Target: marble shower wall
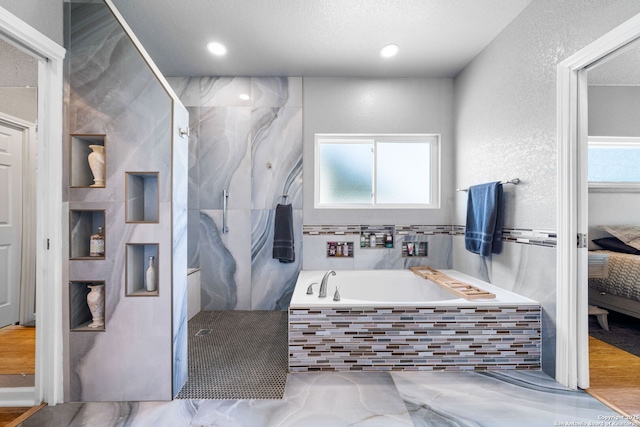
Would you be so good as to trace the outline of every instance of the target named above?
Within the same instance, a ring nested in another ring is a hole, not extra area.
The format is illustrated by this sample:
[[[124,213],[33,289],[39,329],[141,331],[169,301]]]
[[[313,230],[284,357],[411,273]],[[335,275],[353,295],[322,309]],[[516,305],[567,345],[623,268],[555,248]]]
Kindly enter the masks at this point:
[[[87,331],[70,324],[70,318],[63,319],[70,333],[66,334],[65,401],[170,400],[186,379],[186,283],[187,141],[175,136],[173,126],[185,128],[188,124],[185,110],[177,105],[150,69],[128,36],[105,5],[96,3],[65,3],[68,30],[65,90],[68,134],[105,134],[106,182],[105,188],[71,187],[68,181],[63,182],[65,200],[71,210],[85,211],[102,210],[104,215],[106,253],[104,259],[89,260],[81,258],[68,260],[68,280],[81,285],[67,287],[63,296],[70,315],[86,309],[74,295],[84,282],[105,281],[105,331]],[[125,203],[127,199],[125,180],[127,172],[157,172],[159,216],[158,222],[131,222],[126,220]],[[134,261],[127,254],[129,244],[157,245],[158,291],[156,295],[132,296],[127,294],[127,270]],[[69,135],[65,135],[64,171],[69,171],[70,159],[73,154]],[[77,241],[79,228],[70,223],[70,242]]]
[[[286,309],[300,268],[302,239],[302,78],[231,78],[203,77],[185,78],[177,77],[168,80],[190,113],[188,232],[188,266],[201,268],[202,310],[261,310]],[[276,204],[283,203],[282,194],[288,194],[287,203],[293,204],[296,259],[294,263],[284,264],[271,258]],[[228,190],[228,233],[223,233],[223,190]],[[249,95],[249,100],[240,99],[241,94]]]

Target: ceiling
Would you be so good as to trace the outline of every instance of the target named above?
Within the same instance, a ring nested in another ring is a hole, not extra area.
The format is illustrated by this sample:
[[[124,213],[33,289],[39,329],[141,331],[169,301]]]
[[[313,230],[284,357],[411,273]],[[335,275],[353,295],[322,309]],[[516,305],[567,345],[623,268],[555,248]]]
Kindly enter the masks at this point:
[[[454,77],[502,31],[532,0],[181,0],[112,0],[165,76],[292,76],[391,77]],[[207,51],[206,43],[216,41],[226,44],[228,55],[216,58]],[[379,56],[379,50],[388,43],[397,43],[401,49],[397,57],[384,59]]]

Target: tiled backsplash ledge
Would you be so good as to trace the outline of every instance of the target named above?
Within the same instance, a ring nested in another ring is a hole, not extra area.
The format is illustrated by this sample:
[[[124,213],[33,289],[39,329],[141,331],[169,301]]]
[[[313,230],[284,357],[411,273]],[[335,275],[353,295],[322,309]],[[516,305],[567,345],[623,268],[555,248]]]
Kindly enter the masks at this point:
[[[502,240],[508,242],[549,247],[556,247],[557,243],[557,232],[548,230],[521,229],[513,228],[503,228]],[[385,225],[382,227],[394,227],[396,236],[413,235],[445,235],[464,236],[465,230],[465,226],[459,225]],[[370,225],[303,225],[303,234],[308,235],[359,235],[361,231],[376,226]]]

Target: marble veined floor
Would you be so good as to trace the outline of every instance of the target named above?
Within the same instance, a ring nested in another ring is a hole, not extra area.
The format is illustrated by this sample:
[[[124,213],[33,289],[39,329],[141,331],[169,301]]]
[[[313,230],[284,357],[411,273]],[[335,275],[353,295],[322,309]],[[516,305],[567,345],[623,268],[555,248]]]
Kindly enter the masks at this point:
[[[504,373],[439,372],[369,373],[305,373],[289,375],[283,400],[177,400],[165,402],[70,403],[44,408],[21,425],[26,426],[154,426],[182,426],[253,427],[282,426],[329,427],[352,426],[414,426],[418,427],[489,426],[539,426],[598,425],[623,426],[632,424],[584,392],[567,390],[542,372],[519,371]]]

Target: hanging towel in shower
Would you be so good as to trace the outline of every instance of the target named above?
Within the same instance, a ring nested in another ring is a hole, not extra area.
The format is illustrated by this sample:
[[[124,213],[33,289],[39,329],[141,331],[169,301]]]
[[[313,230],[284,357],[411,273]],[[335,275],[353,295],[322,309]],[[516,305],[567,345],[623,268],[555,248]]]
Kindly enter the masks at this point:
[[[292,208],[291,204],[284,205],[278,204],[276,208],[274,233],[273,254],[273,258],[278,260],[282,263],[290,263],[295,261],[293,223]]]
[[[465,248],[471,252],[486,256],[492,253],[500,253],[502,249],[503,201],[503,190],[501,182],[493,182],[491,183],[483,184],[470,187],[468,192],[467,211],[465,238]]]

